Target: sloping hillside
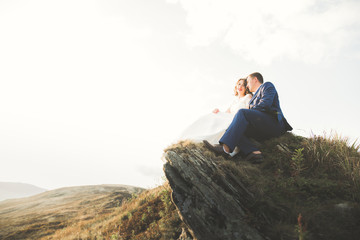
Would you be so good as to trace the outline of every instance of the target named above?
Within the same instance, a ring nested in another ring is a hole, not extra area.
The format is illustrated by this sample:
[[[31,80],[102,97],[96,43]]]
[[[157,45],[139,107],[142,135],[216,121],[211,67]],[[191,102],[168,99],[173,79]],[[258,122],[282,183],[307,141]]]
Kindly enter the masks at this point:
[[[144,189],[121,185],[100,185],[98,186],[87,186],[63,188],[42,193],[31,197],[19,199],[7,200],[0,202],[0,239],[39,239],[54,234],[56,230],[65,228],[74,224],[78,224],[85,220],[94,218],[95,216],[105,214],[112,211],[117,207],[121,205],[124,199],[130,198],[135,194],[140,193]]]
[[[138,195],[134,195],[130,198],[123,202],[121,206],[111,209],[106,213],[94,215],[92,218],[84,219],[71,225],[57,231],[53,234],[42,239],[107,239],[130,240],[174,240],[179,238],[185,226],[180,219],[175,207],[170,198],[170,190],[166,183],[165,185],[149,190],[147,190]],[[182,237],[181,240],[186,240],[191,239]]]

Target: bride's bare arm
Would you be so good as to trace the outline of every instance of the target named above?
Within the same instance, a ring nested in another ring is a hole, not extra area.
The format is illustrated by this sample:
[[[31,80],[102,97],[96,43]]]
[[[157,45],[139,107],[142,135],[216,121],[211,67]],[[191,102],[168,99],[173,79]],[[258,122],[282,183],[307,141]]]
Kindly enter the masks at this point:
[[[217,108],[216,107],[213,111],[213,113],[217,114],[217,113],[221,111]]]
[[[217,108],[213,110],[213,113],[217,114],[218,113],[221,111]],[[230,113],[230,109],[229,107],[226,111],[226,113]]]

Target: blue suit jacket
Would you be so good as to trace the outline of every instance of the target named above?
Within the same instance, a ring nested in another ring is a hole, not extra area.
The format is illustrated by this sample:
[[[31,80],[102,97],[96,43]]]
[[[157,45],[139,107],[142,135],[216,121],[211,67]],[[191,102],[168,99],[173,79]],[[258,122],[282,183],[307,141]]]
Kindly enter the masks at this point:
[[[284,126],[286,131],[291,131],[292,127],[289,125],[282,112],[280,106],[277,92],[274,85],[270,82],[264,82],[258,89],[253,96],[249,103],[249,109],[252,109],[268,113],[273,116],[277,118],[280,123]]]

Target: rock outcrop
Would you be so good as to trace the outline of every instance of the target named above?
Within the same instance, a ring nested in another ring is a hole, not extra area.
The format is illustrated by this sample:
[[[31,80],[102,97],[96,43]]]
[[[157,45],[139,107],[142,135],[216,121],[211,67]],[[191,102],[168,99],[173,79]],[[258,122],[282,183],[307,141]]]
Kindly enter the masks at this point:
[[[185,230],[190,233],[193,239],[202,240],[276,240],[280,239],[287,240],[303,239],[310,240],[339,240],[343,239],[350,240],[360,239],[360,161],[359,146],[350,146],[346,141],[316,137],[309,139],[290,134],[286,134],[279,138],[270,140],[262,143],[261,148],[266,160],[258,166],[244,161],[239,157],[229,160],[208,151],[202,143],[181,142],[166,149],[164,155],[165,160],[164,171],[172,190],[172,201],[176,206],[182,220],[189,228]],[[188,237],[179,239],[191,239]]]
[[[247,219],[247,206],[256,200],[253,195],[244,185],[244,183],[230,172],[225,170],[214,158],[205,157],[199,148],[186,148],[181,151],[170,150],[165,153],[166,162],[164,169],[167,178],[173,191],[172,195],[174,203],[178,208],[181,214],[183,221],[190,227],[189,229],[194,238],[208,240],[244,239],[249,240],[264,240],[265,238],[261,235],[257,229],[250,225]]]

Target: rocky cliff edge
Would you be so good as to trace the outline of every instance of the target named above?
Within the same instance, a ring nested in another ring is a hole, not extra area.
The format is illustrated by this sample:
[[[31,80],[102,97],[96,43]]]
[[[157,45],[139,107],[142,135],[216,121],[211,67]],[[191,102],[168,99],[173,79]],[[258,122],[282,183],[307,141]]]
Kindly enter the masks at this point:
[[[280,239],[348,239],[360,239],[360,162],[359,147],[354,144],[350,145],[347,140],[336,137],[321,137],[305,138],[288,133],[280,137],[259,144],[266,159],[262,164],[256,165],[243,161],[240,156],[230,159],[216,156],[210,152],[200,143],[196,144],[189,141],[180,142],[166,149],[164,155],[165,160],[164,171],[172,190],[172,201],[176,206],[183,222],[188,226],[187,230],[191,235],[188,239],[210,240],[243,239],[249,240]]]

